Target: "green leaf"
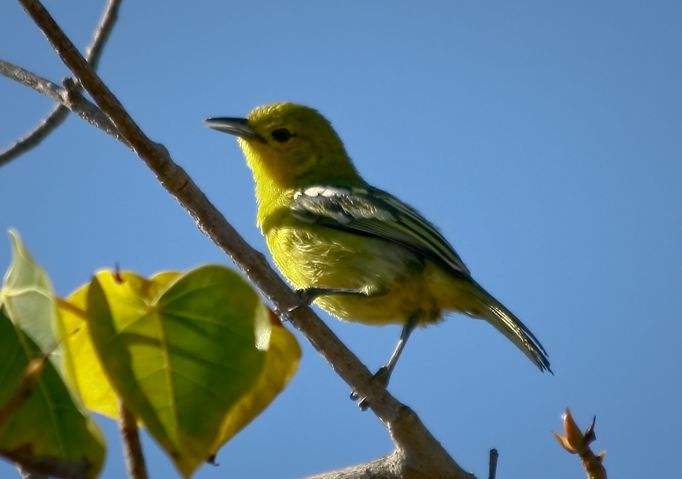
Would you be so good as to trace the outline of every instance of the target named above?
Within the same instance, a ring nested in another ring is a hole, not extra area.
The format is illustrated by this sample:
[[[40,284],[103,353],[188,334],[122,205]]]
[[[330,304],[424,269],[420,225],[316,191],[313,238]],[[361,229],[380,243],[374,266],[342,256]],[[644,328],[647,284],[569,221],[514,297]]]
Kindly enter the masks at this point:
[[[55,462],[64,464],[88,477],[95,477],[101,469],[105,453],[103,437],[93,422],[82,414],[53,364],[47,361],[29,396],[7,417],[0,424],[0,454],[23,463],[50,465]],[[0,408],[13,399],[24,378],[29,362],[43,355],[37,344],[8,318],[0,307]]]
[[[68,382],[73,390],[77,393],[84,406],[93,411],[115,420],[120,420],[120,401],[118,395],[111,385],[102,367],[91,339],[87,317],[87,299],[89,282],[77,289],[64,300],[58,302],[61,319],[65,330],[73,332],[63,338],[63,346]],[[158,293],[167,287],[173,281],[181,276],[181,272],[163,272],[155,275],[149,280],[150,288],[154,288]],[[119,272],[120,277],[125,281],[132,284],[140,279],[135,273]]]
[[[269,326],[265,308],[254,291],[238,274],[223,266],[209,265],[191,271],[163,286],[129,272],[119,283],[115,275],[107,271],[98,273],[89,286],[87,294],[87,312],[90,334],[95,350],[112,385],[129,410],[139,418],[152,435],[170,455],[179,471],[187,477],[215,451],[224,419],[229,412],[250,389],[260,376],[265,360],[265,352],[257,347],[257,340]]]
[[[268,328],[261,328],[261,337],[269,335],[264,367],[257,381],[253,386],[230,411],[223,422],[217,444],[216,450],[247,425],[265,409],[286,386],[297,371],[301,355],[301,349],[294,335],[288,331],[271,311],[267,310],[268,321]]]
[[[57,331],[59,327],[59,319],[58,312],[54,299],[55,295],[50,279],[44,270],[33,258],[22,242],[20,236],[16,230],[10,229],[9,234],[12,247],[12,261],[5,275],[2,289],[0,293],[0,303],[4,304],[5,309],[10,319],[39,346],[43,352],[52,352],[58,350]],[[59,361],[54,360],[55,364],[60,368]],[[60,354],[52,354],[53,358]]]
[[[262,371],[254,384],[229,411],[224,418],[213,448],[216,451],[264,410],[286,386],[297,370],[301,355],[301,349],[296,339],[279,321],[270,310],[263,308],[258,311],[265,316],[258,319],[257,343],[260,348],[267,350]],[[66,329],[76,331],[64,340],[65,357],[74,367],[68,369],[71,373],[70,380],[79,393],[84,405],[94,411],[116,420],[120,419],[119,400],[103,370],[91,341],[85,309],[89,282],[76,290],[64,301],[60,302],[60,313]],[[149,280],[159,294],[172,282],[182,275],[178,272],[163,272],[155,275]],[[137,275],[122,271],[120,275],[123,281],[136,281]]]

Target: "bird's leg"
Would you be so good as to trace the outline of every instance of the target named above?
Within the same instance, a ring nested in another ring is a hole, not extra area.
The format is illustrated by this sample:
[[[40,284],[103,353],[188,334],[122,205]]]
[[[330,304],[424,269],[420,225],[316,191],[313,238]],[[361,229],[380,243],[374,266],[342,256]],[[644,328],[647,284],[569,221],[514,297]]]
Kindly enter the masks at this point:
[[[318,298],[322,296],[335,295],[360,296],[367,297],[374,296],[373,293],[368,292],[366,288],[331,288],[312,287],[308,288],[296,290],[296,292],[299,297],[299,302],[288,310],[289,313],[297,309],[308,306],[314,302]]]
[[[377,381],[385,387],[388,385],[393,371],[412,332],[418,323],[419,313],[412,315],[404,325],[399,339],[387,363],[376,372],[373,377],[373,381]],[[363,411],[367,409],[369,405],[366,398],[362,398],[358,404]],[[357,392],[353,391],[349,397],[354,401],[360,399]]]

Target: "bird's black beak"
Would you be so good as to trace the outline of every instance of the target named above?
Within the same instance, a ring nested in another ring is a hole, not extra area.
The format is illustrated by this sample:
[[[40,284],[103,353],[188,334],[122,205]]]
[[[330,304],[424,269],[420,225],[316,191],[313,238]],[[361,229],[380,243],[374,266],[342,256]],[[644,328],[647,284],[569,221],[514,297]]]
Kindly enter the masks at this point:
[[[209,118],[205,120],[205,124],[209,127],[218,131],[225,132],[246,139],[262,139],[248,124],[248,120],[244,118],[224,117],[215,117],[213,118]]]

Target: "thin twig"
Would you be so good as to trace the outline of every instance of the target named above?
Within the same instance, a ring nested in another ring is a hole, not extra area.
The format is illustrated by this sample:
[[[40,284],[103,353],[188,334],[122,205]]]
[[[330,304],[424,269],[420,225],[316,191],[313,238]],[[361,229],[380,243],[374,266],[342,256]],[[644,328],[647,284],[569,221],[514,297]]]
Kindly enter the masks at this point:
[[[8,78],[18,82],[60,103],[76,114],[87,122],[109,134],[125,145],[130,147],[107,116],[94,104],[79,94],[62,87],[21,67],[0,59],[0,74]]]
[[[87,62],[90,64],[93,70],[97,70],[103,51],[118,18],[118,13],[122,0],[108,0],[98,23],[93,33],[89,47],[87,48],[85,57]]]
[[[64,103],[64,99],[65,90],[58,85],[23,68],[6,61],[0,59],[0,73],[9,78],[25,85],[45,95],[58,102]]]
[[[50,112],[36,127],[20,138],[0,153],[0,167],[37,146],[65,120],[68,115],[69,109],[59,102]],[[108,0],[99,22],[93,33],[92,41],[86,52],[86,59],[93,69],[97,69],[105,46],[118,17],[118,11],[122,0]],[[80,89],[80,84],[75,86]]]
[[[494,448],[490,450],[489,457],[489,472],[488,479],[495,479],[497,470],[498,459],[499,455],[497,449]]]
[[[136,418],[121,402],[120,409],[120,414],[121,418],[119,424],[121,435],[123,441],[125,460],[129,478],[132,479],[148,479],[145,461],[140,441]]]
[[[181,167],[174,163],[164,146],[151,141],[128,114],[118,100],[91,68],[38,0],[19,0],[26,10],[50,41],[59,55],[103,111],[111,120],[120,134],[155,174],[161,183],[195,219],[199,227],[241,267],[249,278],[281,313],[298,304],[298,297],[268,264],[263,255],[252,248],[227,221]],[[460,479],[474,477],[459,466],[431,434],[413,411],[399,402],[380,385],[374,382],[368,369],[358,359],[309,308],[300,308],[284,315],[294,326],[303,332],[317,350],[327,359],[339,376],[361,395],[368,398],[371,409],[387,426],[395,444],[403,477],[421,478],[432,477]]]
[[[39,124],[0,153],[0,167],[32,149],[42,142],[49,134],[62,124],[68,115],[68,109],[59,103],[58,105],[51,107],[53,108],[47,116],[41,120]]]

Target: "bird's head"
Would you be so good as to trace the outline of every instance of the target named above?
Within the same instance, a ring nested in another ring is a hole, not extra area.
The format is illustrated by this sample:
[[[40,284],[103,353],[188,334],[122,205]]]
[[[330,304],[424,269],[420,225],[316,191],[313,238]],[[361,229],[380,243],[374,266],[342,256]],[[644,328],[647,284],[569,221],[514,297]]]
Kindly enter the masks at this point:
[[[257,182],[266,181],[282,188],[294,188],[321,182],[341,183],[354,181],[358,178],[357,173],[346,153],[342,142],[327,119],[314,109],[293,103],[276,103],[257,107],[250,112],[247,118],[219,117],[206,119],[206,123],[210,128],[235,135]]]

